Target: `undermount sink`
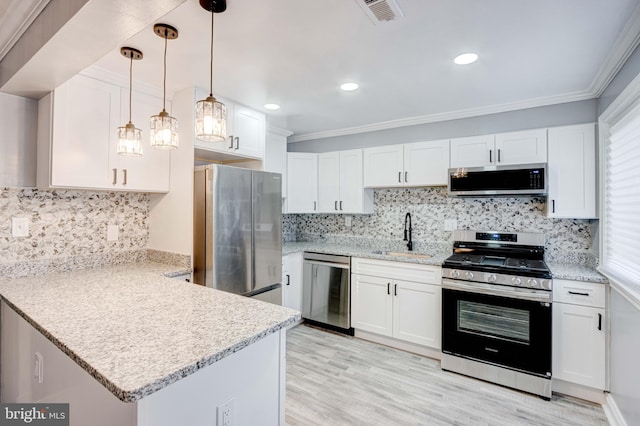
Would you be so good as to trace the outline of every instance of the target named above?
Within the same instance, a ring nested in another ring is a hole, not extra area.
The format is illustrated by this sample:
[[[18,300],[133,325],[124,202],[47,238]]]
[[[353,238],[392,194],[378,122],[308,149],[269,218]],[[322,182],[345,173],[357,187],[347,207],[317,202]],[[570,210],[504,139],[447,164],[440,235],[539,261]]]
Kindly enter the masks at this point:
[[[378,250],[376,251],[372,251],[373,254],[376,254],[388,256],[404,257],[421,258],[429,258],[433,257],[431,255],[415,253],[402,252],[384,251]]]

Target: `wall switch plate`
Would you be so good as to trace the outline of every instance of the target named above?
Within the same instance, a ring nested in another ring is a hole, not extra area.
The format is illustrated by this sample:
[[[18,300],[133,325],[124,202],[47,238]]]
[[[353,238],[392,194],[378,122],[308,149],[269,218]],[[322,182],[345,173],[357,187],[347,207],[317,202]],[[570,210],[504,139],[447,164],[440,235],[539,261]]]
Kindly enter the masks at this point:
[[[455,219],[445,219],[444,224],[444,230],[447,231],[454,231],[457,227],[457,220]]]
[[[234,399],[230,399],[225,402],[217,407],[217,426],[233,426],[234,422]]]
[[[14,217],[12,220],[12,237],[29,237],[29,218],[21,218]]]
[[[108,225],[107,230],[107,241],[117,241],[119,237],[119,231],[117,225]]]
[[[345,215],[345,226],[347,227],[351,227],[352,225],[352,216],[347,215],[346,217]]]

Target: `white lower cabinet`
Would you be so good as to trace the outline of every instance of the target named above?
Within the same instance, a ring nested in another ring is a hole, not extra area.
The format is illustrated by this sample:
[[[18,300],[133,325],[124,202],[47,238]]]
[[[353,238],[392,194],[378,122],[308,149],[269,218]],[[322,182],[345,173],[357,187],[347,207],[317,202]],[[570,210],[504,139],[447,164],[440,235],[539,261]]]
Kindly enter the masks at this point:
[[[302,252],[298,252],[283,256],[282,265],[282,272],[283,276],[282,281],[282,305],[289,308],[297,310],[301,310],[302,302],[302,279],[303,257]]]
[[[440,267],[399,262],[379,261],[367,259],[352,258],[352,327],[357,330],[361,330],[436,349],[441,348],[441,304]]]
[[[553,327],[553,362],[552,366],[553,378],[580,385],[600,390],[606,390],[606,347],[607,327],[605,303],[605,284],[560,280],[554,280]]]

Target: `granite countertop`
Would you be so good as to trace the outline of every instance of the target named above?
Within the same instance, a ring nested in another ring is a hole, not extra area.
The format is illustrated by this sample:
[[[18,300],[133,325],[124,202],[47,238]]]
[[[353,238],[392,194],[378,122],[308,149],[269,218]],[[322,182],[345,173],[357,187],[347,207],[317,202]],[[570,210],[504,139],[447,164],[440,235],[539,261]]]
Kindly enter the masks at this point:
[[[442,262],[449,256],[449,254],[414,251],[387,250],[379,248],[331,243],[319,242],[287,242],[283,244],[283,256],[292,253],[305,251],[340,255],[365,258],[412,263],[416,263],[435,266],[441,266]],[[406,256],[396,255],[388,255],[387,252],[400,253],[406,253]],[[431,257],[412,257],[412,255],[425,255]]]
[[[134,402],[234,353],[264,337],[296,322],[301,316],[297,311],[197,285],[184,283],[167,277],[189,272],[183,268],[151,262],[143,262],[101,268],[12,279],[0,279],[0,295],[13,309],[118,398],[125,402]]]
[[[402,262],[417,263],[436,266],[441,266],[442,262],[451,254],[434,253],[423,253],[432,256],[428,258],[421,258],[405,256],[391,256],[379,253],[386,251],[372,247],[347,245],[321,242],[287,242],[283,244],[283,255],[297,252],[308,251],[349,256]],[[599,283],[608,283],[607,278],[597,272],[595,268],[586,265],[558,263],[547,263],[554,278]],[[406,252],[411,253],[420,254],[420,252]]]

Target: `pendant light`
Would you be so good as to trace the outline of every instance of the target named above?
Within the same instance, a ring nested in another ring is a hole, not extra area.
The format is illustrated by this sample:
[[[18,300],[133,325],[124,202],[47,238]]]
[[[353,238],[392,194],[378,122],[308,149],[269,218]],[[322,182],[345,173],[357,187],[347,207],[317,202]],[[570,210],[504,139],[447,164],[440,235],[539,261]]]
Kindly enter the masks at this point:
[[[117,153],[124,156],[141,156],[143,152],[141,139],[142,137],[142,131],[133,124],[131,120],[132,109],[132,105],[131,101],[132,97],[132,65],[134,60],[139,60],[143,58],[143,55],[141,51],[130,47],[123,47],[119,50],[123,56],[130,59],[129,76],[129,122],[124,126],[118,127],[117,132],[118,136]]]
[[[150,124],[151,146],[158,149],[169,150],[178,148],[178,124],[176,119],[168,114],[165,109],[166,103],[166,63],[167,41],[178,37],[178,30],[170,25],[164,24],[156,24],[154,27],[154,32],[165,40],[164,53],[163,91],[163,108],[160,113],[151,117]]]
[[[212,93],[213,69],[213,51],[214,29],[214,14],[226,11],[226,0],[200,0],[200,5],[206,10],[211,12],[211,28],[210,51],[210,94],[206,99],[198,101],[195,108],[195,137],[200,140],[212,142],[220,142],[226,140],[226,106],[215,98]]]

